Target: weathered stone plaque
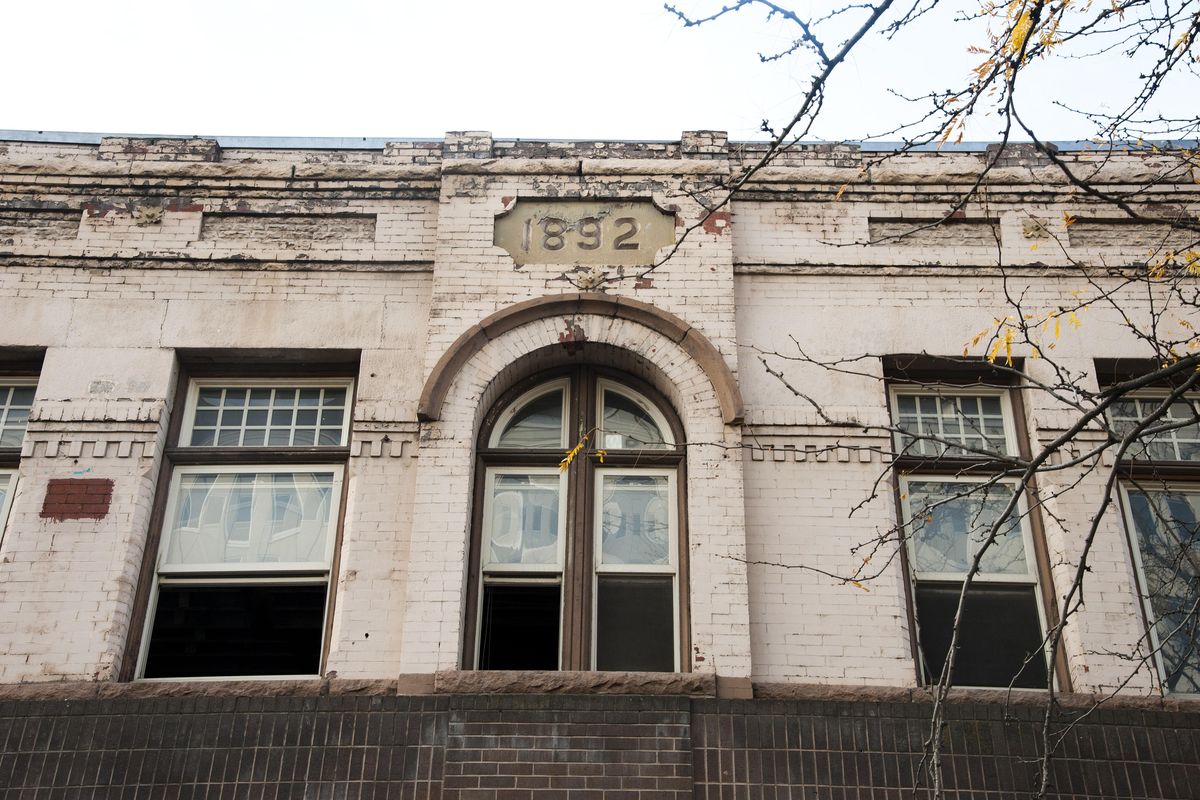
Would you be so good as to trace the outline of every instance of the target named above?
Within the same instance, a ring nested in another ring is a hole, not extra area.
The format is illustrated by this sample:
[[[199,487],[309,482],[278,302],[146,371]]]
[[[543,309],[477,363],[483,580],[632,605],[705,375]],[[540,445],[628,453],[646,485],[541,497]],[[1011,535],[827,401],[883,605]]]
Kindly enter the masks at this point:
[[[544,264],[624,266],[645,266],[653,263],[657,250],[676,241],[675,218],[672,213],[661,210],[649,200],[537,200],[518,199],[510,209],[495,219],[494,244],[505,249],[519,266],[531,263]]]

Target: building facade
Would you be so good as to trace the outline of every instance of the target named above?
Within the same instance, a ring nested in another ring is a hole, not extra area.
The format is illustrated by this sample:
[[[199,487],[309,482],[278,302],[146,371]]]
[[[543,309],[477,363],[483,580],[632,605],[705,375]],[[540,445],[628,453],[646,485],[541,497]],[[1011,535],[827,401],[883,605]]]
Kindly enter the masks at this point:
[[[1026,390],[1069,371],[1089,391],[1124,381],[1153,355],[1121,317],[1160,313],[1152,292],[1072,311],[1070,298],[1120,275],[1081,278],[1080,262],[1122,269],[1174,244],[1172,229],[1122,221],[1068,186],[1055,166],[1028,148],[913,153],[882,161],[852,145],[806,145],[784,154],[716,212],[714,185],[764,154],[713,132],[686,132],[678,143],[536,142],[454,132],[439,141],[315,142],[16,135],[0,142],[0,515],[0,714],[6,722],[0,780],[16,796],[602,797],[896,796],[919,782],[923,720],[973,553],[1014,490],[986,453],[1028,457],[1067,433],[1077,416],[1059,394]],[[950,726],[948,773],[960,797],[1030,791],[1048,679],[1053,679],[1070,722],[1051,785],[1058,796],[1189,797],[1200,774],[1200,655],[1196,650],[1197,551],[1179,527],[1196,530],[1200,471],[1185,402],[1179,424],[1149,440],[1143,460],[1169,468],[1170,486],[1121,482],[1119,510],[1097,516],[1113,450],[1085,458],[1098,434],[1078,433],[994,537],[960,639]],[[1059,158],[1095,169],[1098,186],[1143,188],[1138,201],[1196,218],[1200,174],[1168,154],[1062,151]],[[971,337],[1022,309],[1062,326],[1052,363],[1020,348],[1006,371]],[[1086,547],[1089,581],[1053,661],[1039,655]],[[1151,385],[1111,411],[1132,426],[1171,388]],[[940,226],[960,195],[995,158],[985,189]]]

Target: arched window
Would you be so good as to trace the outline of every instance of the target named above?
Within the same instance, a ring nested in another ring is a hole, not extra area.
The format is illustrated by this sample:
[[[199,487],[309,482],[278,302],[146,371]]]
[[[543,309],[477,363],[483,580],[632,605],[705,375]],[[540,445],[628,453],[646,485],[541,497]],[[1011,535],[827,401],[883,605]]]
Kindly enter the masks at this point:
[[[503,396],[485,420],[479,439],[464,662],[466,668],[679,671],[688,664],[684,646],[687,621],[682,428],[654,389],[628,377],[589,368],[578,368],[525,382]],[[563,457],[579,448],[566,466]]]

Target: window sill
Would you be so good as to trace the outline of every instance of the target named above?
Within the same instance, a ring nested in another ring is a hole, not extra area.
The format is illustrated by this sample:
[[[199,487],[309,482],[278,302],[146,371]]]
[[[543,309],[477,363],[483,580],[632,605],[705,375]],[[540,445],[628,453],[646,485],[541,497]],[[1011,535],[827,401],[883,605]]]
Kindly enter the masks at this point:
[[[718,677],[710,673],[571,671],[452,670],[437,672],[433,677],[433,694],[609,694],[714,697],[718,695]]]

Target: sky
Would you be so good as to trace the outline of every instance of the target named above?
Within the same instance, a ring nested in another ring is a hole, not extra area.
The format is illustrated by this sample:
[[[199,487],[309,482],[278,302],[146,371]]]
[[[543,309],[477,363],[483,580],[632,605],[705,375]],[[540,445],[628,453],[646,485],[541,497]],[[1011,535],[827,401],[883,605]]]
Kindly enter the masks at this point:
[[[757,12],[741,12],[714,24],[686,29],[655,0],[541,0],[414,2],[374,0],[137,0],[30,2],[0,2],[0,29],[6,32],[1,52],[0,129],[189,135],[437,138],[449,130],[486,130],[498,138],[676,140],[682,130],[725,129],[733,140],[758,139],[764,118],[779,127],[790,118],[812,72],[812,63],[797,58],[762,64],[757,54],[787,45],[793,32]],[[875,35],[839,69],[823,118],[811,139],[861,139],[894,126],[912,107],[886,90],[915,94],[963,79],[978,60],[966,47],[983,39],[983,28],[930,19],[893,43]],[[1049,103],[1060,87],[1072,87],[1081,106],[1104,106],[1130,70],[1116,57],[1053,72],[1038,81],[1029,108],[1045,139],[1086,139],[1092,129]],[[983,118],[968,131],[969,140],[995,139],[996,121]],[[677,0],[681,8],[705,13],[719,3]]]

